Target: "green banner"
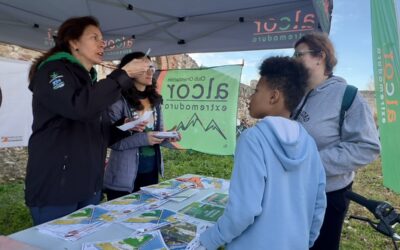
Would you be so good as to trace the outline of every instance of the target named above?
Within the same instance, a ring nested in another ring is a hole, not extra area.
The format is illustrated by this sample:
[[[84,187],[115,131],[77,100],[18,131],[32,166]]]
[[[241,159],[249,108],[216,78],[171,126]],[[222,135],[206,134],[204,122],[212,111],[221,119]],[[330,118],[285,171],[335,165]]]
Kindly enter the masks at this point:
[[[380,136],[382,148],[381,154],[383,171],[384,183],[385,186],[397,192],[400,192],[400,155],[399,151],[400,139],[400,125],[396,115],[400,112],[398,103],[400,98],[400,61],[398,29],[397,25],[395,4],[393,0],[371,0],[371,14],[372,30],[373,52],[374,75],[376,99]]]
[[[175,127],[182,135],[182,139],[179,143],[178,147],[186,149],[192,149],[201,152],[218,155],[233,155],[236,141],[236,125],[238,94],[242,69],[242,65],[231,65],[209,68],[191,69],[161,70],[157,82],[158,88],[163,97],[163,111],[166,130]]]

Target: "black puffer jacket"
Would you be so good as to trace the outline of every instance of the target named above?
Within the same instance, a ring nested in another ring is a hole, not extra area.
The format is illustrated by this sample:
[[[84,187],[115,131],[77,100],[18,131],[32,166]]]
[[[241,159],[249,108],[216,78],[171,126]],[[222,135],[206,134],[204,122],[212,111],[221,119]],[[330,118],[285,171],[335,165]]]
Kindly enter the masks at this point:
[[[97,82],[94,74],[90,74],[72,55],[65,53],[59,53],[40,65],[29,86],[33,94],[32,106],[33,110],[33,123],[32,128],[33,132],[29,140],[29,157],[27,166],[25,198],[27,206],[63,205],[75,203],[89,198],[96,192],[100,191],[102,187],[106,149],[110,143],[110,135],[112,135],[112,127],[105,111],[107,107],[120,98],[121,89],[126,89],[132,87],[132,82],[128,75],[123,70],[116,70],[105,79]],[[90,73],[95,73],[93,69]]]

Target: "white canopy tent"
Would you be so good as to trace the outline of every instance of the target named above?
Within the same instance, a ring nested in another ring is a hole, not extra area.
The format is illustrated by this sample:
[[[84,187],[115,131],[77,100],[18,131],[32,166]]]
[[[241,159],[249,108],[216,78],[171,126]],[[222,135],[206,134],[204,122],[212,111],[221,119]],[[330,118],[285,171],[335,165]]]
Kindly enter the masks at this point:
[[[136,50],[146,51],[151,48],[151,56],[185,53],[270,49],[293,47],[293,43],[304,34],[313,31],[320,31],[329,32],[333,0],[171,0],[167,1],[149,0],[38,0],[31,1],[20,0],[0,0],[0,41],[38,50],[47,50],[53,46],[58,27],[66,19],[73,16],[91,15],[97,17],[100,22],[104,35],[107,48],[105,60],[120,59],[123,54]]]

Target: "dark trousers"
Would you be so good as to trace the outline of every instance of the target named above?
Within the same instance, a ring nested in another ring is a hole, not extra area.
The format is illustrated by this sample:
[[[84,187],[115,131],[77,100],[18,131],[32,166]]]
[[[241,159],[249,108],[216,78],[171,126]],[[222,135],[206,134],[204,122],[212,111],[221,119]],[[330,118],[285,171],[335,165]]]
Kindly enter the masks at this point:
[[[338,250],[339,246],[343,223],[349,206],[349,200],[345,197],[345,193],[347,190],[351,190],[352,183],[346,187],[342,189],[335,191],[326,193],[327,197],[327,206],[323,223],[319,236],[311,249],[314,250]]]
[[[30,211],[33,221],[34,225],[38,225],[67,215],[79,209],[89,205],[96,205],[100,203],[101,192],[96,192],[93,196],[83,201],[72,204],[57,206],[51,206],[33,207],[29,207]]]
[[[156,170],[149,173],[138,173],[135,180],[134,184],[134,188],[131,192],[114,190],[112,189],[104,189],[103,191],[107,196],[107,200],[112,200],[129,194],[135,192],[139,191],[141,187],[147,186],[150,185],[157,184],[159,179],[157,170]]]

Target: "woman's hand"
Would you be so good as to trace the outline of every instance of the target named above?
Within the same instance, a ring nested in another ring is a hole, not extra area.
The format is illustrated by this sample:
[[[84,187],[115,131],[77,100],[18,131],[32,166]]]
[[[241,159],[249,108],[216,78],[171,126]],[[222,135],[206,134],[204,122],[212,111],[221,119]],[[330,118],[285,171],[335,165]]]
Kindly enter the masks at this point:
[[[148,70],[150,66],[150,62],[149,60],[139,59],[134,59],[128,63],[123,67],[122,66],[122,70],[125,70],[129,76],[129,77],[134,78],[139,76],[143,74]]]
[[[179,132],[175,130],[168,130],[171,131],[175,131],[176,132],[178,136],[176,137],[171,138],[167,139],[169,142],[175,142],[180,141],[182,137],[180,133],[181,132]]]
[[[147,136],[149,144],[149,145],[153,145],[162,143],[165,140],[161,138],[158,138],[155,136],[158,131],[150,131],[152,132],[147,132]]]
[[[148,123],[148,121],[143,121],[141,122],[134,127],[128,130],[130,131],[139,132],[143,132],[146,127],[146,126]],[[129,122],[133,120],[129,118],[125,118],[124,124]]]
[[[168,141],[173,142],[180,141],[182,138],[181,133],[178,131],[176,131],[176,126],[173,127],[169,130],[166,131],[174,131],[176,132],[178,136],[173,138],[169,138]]]

